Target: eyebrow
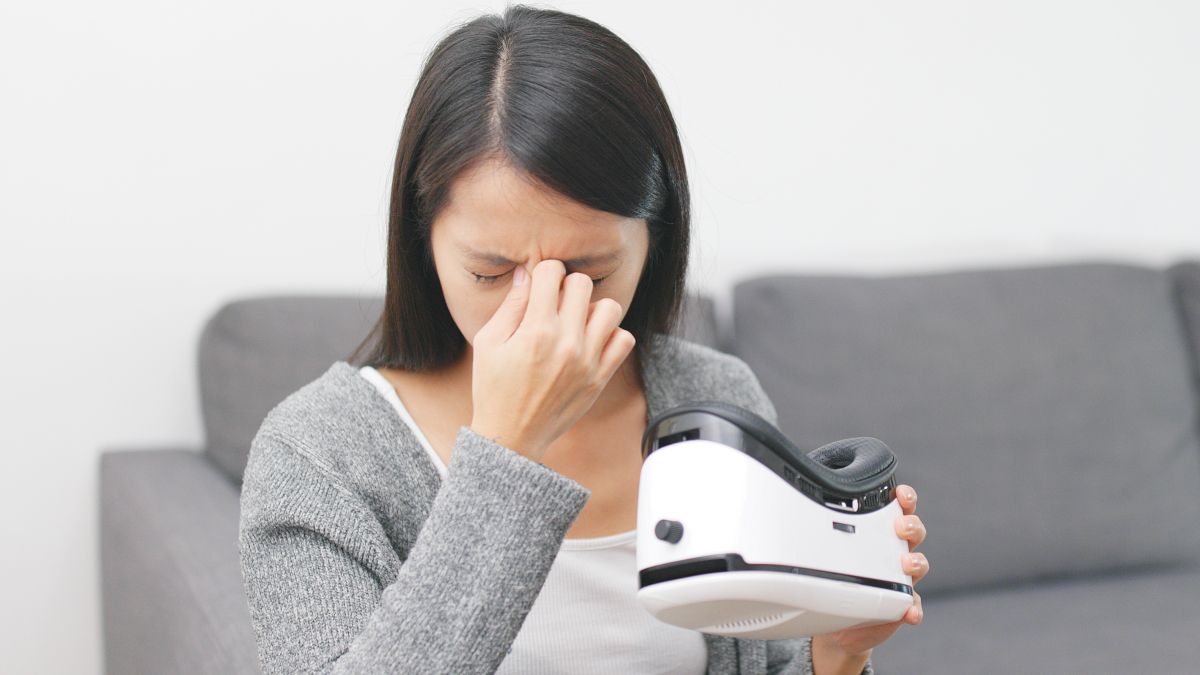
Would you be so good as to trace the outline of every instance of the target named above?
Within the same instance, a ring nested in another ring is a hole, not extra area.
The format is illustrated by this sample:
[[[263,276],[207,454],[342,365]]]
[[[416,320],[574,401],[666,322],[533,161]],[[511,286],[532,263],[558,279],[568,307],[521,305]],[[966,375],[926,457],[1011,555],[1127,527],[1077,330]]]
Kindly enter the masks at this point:
[[[517,263],[500,255],[477,251],[463,244],[458,244],[457,247],[462,254],[476,261],[501,266]],[[620,259],[622,255],[622,251],[616,250],[571,259],[562,261],[568,266],[588,266]]]

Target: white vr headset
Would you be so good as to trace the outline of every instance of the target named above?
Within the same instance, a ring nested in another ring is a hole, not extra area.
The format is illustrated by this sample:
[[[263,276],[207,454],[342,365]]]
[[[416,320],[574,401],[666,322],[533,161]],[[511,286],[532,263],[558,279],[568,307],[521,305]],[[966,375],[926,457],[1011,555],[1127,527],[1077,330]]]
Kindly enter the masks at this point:
[[[642,441],[643,464],[639,484],[636,554],[639,573],[638,600],[657,620],[706,633],[758,639],[785,639],[898,620],[913,603],[912,580],[900,564],[909,544],[896,533],[894,521],[903,511],[894,496],[896,459],[890,449],[875,437],[857,437],[835,441],[805,454],[773,425],[750,410],[721,401],[699,401],[677,406],[650,419]]]

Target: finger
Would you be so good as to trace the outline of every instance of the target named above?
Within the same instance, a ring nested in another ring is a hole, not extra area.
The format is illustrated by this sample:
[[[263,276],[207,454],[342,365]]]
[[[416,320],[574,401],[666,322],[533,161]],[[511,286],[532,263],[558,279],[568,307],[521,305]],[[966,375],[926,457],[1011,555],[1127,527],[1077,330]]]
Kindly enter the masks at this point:
[[[620,304],[614,299],[605,297],[597,300],[589,307],[587,322],[585,329],[585,343],[589,353],[601,357],[607,351],[615,332],[623,317],[623,310]]]
[[[924,541],[926,534],[926,530],[919,516],[914,514],[897,517],[895,521],[895,528],[897,535],[909,542],[909,550],[912,550]]]
[[[914,513],[917,500],[917,496],[915,490],[910,486],[906,484],[902,484],[896,487],[896,493],[900,501],[903,514],[908,515]]]
[[[507,295],[492,316],[477,333],[484,335],[493,335],[501,342],[507,341],[521,323],[526,313],[526,309],[530,292],[530,280],[527,274],[519,286],[516,282],[516,273],[514,269],[514,282],[510,285]]]
[[[550,322],[557,319],[560,291],[563,279],[566,275],[565,263],[556,259],[544,259],[536,264],[531,272],[528,304],[524,321]]]
[[[576,272],[566,275],[562,285],[561,300],[557,310],[564,329],[570,332],[577,343],[583,338],[588,315],[590,314],[589,303],[593,288],[593,283],[588,275]]]
[[[913,625],[920,624],[923,619],[923,604],[919,593],[914,590],[913,594],[914,598],[914,604],[906,612],[904,616],[904,621]]]
[[[930,569],[929,563],[927,558],[923,553],[911,552],[902,555],[902,568],[906,574],[910,575],[914,584],[919,581],[927,575]]]
[[[609,380],[621,364],[633,350],[636,341],[632,333],[618,327],[612,333],[605,346],[604,352],[601,357],[601,371],[603,379]]]

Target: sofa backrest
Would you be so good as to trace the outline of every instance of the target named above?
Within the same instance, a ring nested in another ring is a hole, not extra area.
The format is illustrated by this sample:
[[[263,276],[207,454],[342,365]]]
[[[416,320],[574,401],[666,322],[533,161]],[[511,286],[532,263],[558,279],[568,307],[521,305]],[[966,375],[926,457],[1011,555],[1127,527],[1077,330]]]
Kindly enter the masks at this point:
[[[198,348],[198,375],[206,451],[212,460],[234,480],[241,481],[250,445],[268,411],[287,396],[325,371],[334,361],[346,359],[370,329],[382,308],[382,297],[342,295],[341,296],[276,296],[239,299],[223,305],[204,325]]]
[[[1185,337],[1190,347],[1190,352],[1193,380],[1196,390],[1200,392],[1200,260],[1184,260],[1168,266],[1166,270],[1172,281],[1183,319]]]
[[[1116,262],[1081,262],[884,276],[774,275],[744,280],[734,286],[730,350],[749,364],[776,405],[783,431],[805,449],[849,436],[874,436],[886,442],[898,456],[897,479],[919,491],[918,513],[931,532],[920,549],[930,557],[932,573],[921,585],[922,594],[1200,559],[1200,411],[1194,353],[1200,328],[1200,275],[1194,267],[1176,266],[1169,271]],[[1179,300],[1184,277],[1192,281],[1190,320]]]
[[[206,322],[199,341],[198,370],[206,453],[234,481],[240,483],[251,443],[267,413],[280,401],[321,374],[335,361],[346,360],[369,332],[383,308],[383,296],[305,296],[295,295],[238,299],[223,306]],[[685,298],[677,335],[715,348],[717,337],[712,298],[689,293]]]

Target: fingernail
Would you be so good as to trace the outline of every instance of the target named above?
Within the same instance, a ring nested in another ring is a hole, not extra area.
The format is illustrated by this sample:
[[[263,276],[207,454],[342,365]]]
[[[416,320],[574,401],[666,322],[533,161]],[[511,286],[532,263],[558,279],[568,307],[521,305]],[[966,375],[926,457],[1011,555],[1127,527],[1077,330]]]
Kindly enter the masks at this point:
[[[915,522],[912,520],[908,520],[905,525],[905,530],[910,533],[915,532]]]
[[[910,488],[906,488],[904,491],[906,499],[910,501],[915,501],[916,497],[915,491]]]
[[[514,272],[514,286],[519,286],[523,285],[526,279],[526,272],[523,266],[518,265]]]

